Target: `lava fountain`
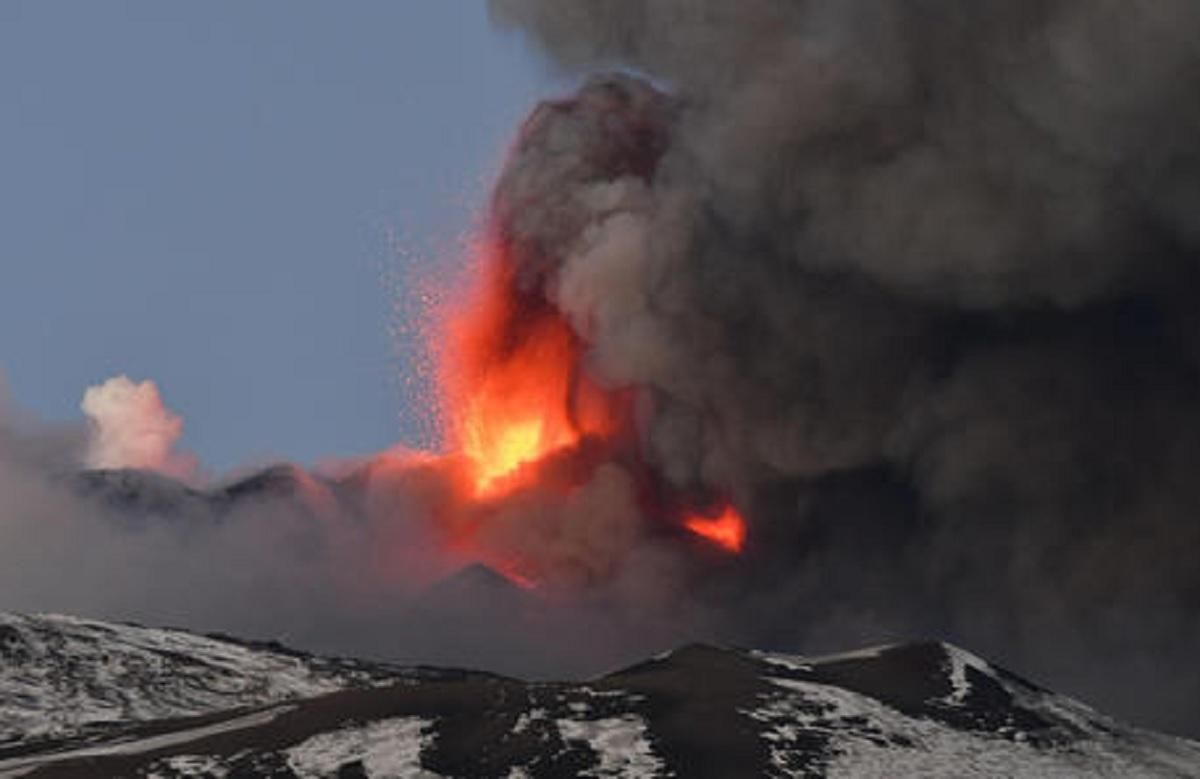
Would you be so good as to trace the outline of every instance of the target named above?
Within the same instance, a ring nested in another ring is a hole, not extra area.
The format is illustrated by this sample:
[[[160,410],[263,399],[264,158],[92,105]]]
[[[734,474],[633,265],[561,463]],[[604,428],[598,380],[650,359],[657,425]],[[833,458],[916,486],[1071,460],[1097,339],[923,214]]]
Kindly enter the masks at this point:
[[[619,436],[627,414],[624,395],[601,391],[580,370],[584,347],[569,326],[544,298],[539,290],[523,289],[503,242],[490,239],[476,248],[476,283],[463,302],[447,311],[438,358],[444,437],[466,460],[472,492],[477,499],[498,498],[535,478],[536,465],[550,457],[570,454],[587,441],[610,441]]]

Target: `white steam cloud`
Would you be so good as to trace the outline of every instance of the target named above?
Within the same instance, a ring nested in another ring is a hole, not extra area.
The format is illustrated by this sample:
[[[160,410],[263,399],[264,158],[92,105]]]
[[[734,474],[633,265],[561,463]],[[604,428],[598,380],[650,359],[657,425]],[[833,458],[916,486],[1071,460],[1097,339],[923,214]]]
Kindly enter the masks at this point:
[[[197,460],[193,455],[175,449],[183,430],[183,419],[165,406],[157,386],[151,381],[135,382],[122,374],[86,390],[80,408],[89,420],[92,434],[84,456],[85,465],[90,468],[103,469],[135,468],[154,471],[181,479],[192,479],[197,471]]]

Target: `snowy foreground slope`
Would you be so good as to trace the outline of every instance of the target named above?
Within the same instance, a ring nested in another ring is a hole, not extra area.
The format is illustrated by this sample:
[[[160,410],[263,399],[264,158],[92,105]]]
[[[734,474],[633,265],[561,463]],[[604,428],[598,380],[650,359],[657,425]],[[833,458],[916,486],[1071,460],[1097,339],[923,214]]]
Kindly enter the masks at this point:
[[[1124,727],[1072,700],[1051,694],[953,647],[936,643],[902,645],[825,658],[806,658],[691,646],[587,683],[534,684],[468,671],[409,669],[317,658],[272,645],[256,645],[190,634],[66,618],[0,615],[0,777],[227,776],[512,777],[739,777],[764,776],[925,777],[1018,776],[1200,777],[1200,744]]]
[[[316,696],[343,689],[395,681],[400,670],[368,663],[317,658],[276,646],[255,645],[177,631],[101,622],[56,615],[31,617],[0,613],[0,754],[27,743],[85,736],[100,736],[131,723],[204,714]]]

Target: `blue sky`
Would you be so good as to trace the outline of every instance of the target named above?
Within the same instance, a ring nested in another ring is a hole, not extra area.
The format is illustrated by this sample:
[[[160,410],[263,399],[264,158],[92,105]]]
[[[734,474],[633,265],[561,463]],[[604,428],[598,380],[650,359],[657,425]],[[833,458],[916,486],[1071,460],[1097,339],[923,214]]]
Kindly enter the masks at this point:
[[[157,382],[168,405],[186,419],[184,444],[217,470],[280,457],[304,461],[374,451],[416,436],[425,411],[405,397],[403,377],[410,368],[389,331],[401,279],[415,268],[429,272],[455,261],[454,239],[469,227],[515,126],[538,98],[567,88],[518,37],[490,28],[483,2],[302,2],[291,0],[188,3],[9,0],[0,7],[0,219],[0,370],[18,404],[48,419],[76,419],[84,387],[119,373]]]

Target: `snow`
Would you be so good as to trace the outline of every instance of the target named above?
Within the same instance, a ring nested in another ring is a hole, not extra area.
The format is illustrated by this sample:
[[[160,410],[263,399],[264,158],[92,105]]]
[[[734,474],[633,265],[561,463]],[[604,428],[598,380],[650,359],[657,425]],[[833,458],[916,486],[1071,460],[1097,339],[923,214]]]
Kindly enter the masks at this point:
[[[228,775],[228,771],[220,759],[210,756],[188,755],[181,755],[165,759],[158,764],[171,772],[167,775],[173,778],[180,777],[202,777],[206,779],[225,779]],[[147,774],[147,779],[160,779],[160,775],[152,769]]]
[[[952,645],[941,644],[946,657],[946,669],[951,688],[951,692],[943,701],[949,704],[960,704],[966,700],[971,690],[971,686],[967,676],[967,669],[970,668],[987,675],[994,675],[988,663],[972,654]]]
[[[585,741],[599,759],[600,764],[596,769],[584,772],[582,776],[639,778],[664,775],[664,764],[652,751],[645,722],[635,714],[590,720],[556,719],[556,725],[564,741]]]
[[[423,769],[420,762],[421,753],[432,740],[427,731],[431,723],[418,717],[398,717],[379,721],[315,736],[286,751],[288,767],[302,779],[336,776],[341,766],[360,761],[367,778],[404,777],[412,779],[435,779],[438,775]]]
[[[515,723],[512,732],[515,734],[520,734],[526,731],[532,723],[538,720],[546,719],[547,715],[546,710],[539,708],[533,708],[526,712],[522,712]]]
[[[23,616],[0,614],[0,744],[72,735],[87,725],[199,715],[320,695],[367,682],[367,675],[310,667],[305,659],[178,631],[99,622],[55,615]]]
[[[622,698],[626,698],[633,702],[640,700],[640,696],[631,696],[626,690],[598,690],[588,685],[584,684],[576,688],[575,692],[592,697],[604,699]]]
[[[1026,742],[978,732],[965,732],[933,720],[907,716],[869,697],[829,685],[771,677],[769,681],[784,692],[768,695],[762,707],[747,714],[766,726],[761,734],[768,743],[772,764],[778,776],[792,775],[797,762],[811,756],[812,734],[830,739],[825,769],[827,777],[861,778],[907,776],[972,778],[977,777],[1200,777],[1200,745],[1173,739],[1115,740],[1100,731],[1068,747],[1038,748]]]
[[[46,764],[72,759],[92,758],[119,755],[141,754],[169,747],[185,744],[215,735],[263,725],[295,707],[289,706],[281,706],[207,725],[177,731],[157,736],[115,742],[99,746],[48,753],[32,758],[16,758],[0,761],[0,777],[11,777],[20,776]]]
[[[811,671],[813,666],[826,663],[855,660],[875,659],[896,645],[880,645],[847,652],[814,656],[805,656],[757,651],[750,651],[750,655],[765,662],[794,671],[804,672]]]

